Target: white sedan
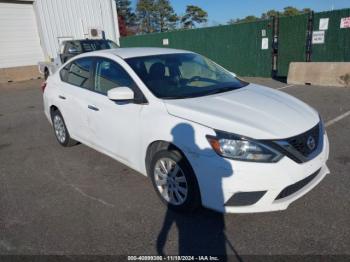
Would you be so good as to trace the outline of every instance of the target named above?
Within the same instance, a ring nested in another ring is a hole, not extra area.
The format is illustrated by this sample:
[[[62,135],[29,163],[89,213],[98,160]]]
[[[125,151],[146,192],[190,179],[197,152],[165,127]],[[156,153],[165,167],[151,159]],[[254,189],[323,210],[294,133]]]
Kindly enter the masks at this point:
[[[259,212],[284,210],[294,201],[315,187],[329,172],[326,163],[329,152],[328,139],[319,115],[314,109],[294,97],[273,89],[245,82],[214,62],[202,56],[188,51],[158,48],[122,48],[113,50],[106,50],[79,55],[62,66],[43,86],[44,107],[46,116],[52,124],[58,142],[63,146],[71,146],[81,142],[123,163],[151,179],[154,187],[161,200],[170,208],[181,211],[190,211],[202,206],[222,212]]]

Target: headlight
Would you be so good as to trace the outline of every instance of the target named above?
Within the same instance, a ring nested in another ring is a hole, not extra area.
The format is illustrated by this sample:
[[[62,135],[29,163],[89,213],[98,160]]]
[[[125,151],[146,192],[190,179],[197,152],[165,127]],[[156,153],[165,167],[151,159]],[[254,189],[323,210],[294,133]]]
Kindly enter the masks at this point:
[[[260,142],[240,137],[235,135],[217,131],[217,136],[207,136],[208,141],[216,153],[223,157],[230,158],[235,160],[257,162],[277,162],[284,156],[274,149]]]

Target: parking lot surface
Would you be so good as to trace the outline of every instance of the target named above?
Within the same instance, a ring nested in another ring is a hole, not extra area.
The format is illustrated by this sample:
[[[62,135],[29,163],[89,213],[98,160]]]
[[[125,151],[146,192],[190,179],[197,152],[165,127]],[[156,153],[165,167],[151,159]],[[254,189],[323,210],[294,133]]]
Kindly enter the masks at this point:
[[[36,254],[77,255],[81,254],[110,255],[203,254],[227,254],[237,256],[252,254],[293,254],[350,255],[350,131],[350,88],[304,86],[293,86],[267,79],[249,79],[296,96],[318,110],[326,123],[331,149],[328,165],[331,172],[316,188],[294,203],[285,211],[269,213],[247,214],[220,214],[204,209],[192,215],[172,213],[158,200],[149,179],[84,145],[67,148],[58,145],[51,127],[44,116],[40,88],[41,80],[35,80],[18,83],[0,84],[0,254]]]

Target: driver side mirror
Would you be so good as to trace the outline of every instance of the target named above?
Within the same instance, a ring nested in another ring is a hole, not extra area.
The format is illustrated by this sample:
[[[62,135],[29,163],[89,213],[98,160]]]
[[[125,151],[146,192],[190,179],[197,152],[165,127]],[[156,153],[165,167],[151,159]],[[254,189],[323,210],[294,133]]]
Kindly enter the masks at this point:
[[[134,93],[132,89],[124,86],[125,87],[117,87],[109,90],[107,94],[108,98],[113,101],[121,101],[134,100]]]

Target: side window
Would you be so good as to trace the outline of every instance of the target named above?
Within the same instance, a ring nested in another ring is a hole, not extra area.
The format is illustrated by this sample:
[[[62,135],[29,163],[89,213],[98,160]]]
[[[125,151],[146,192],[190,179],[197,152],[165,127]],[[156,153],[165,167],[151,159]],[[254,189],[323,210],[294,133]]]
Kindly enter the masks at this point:
[[[103,94],[107,94],[108,90],[118,87],[125,86],[130,87],[134,86],[134,82],[126,71],[119,65],[115,62],[111,60],[101,58],[97,60],[96,66],[94,87],[95,91]]]
[[[69,71],[66,80],[67,83],[84,88],[89,88],[89,82],[90,72],[92,68],[93,62],[94,61],[90,58],[81,58],[83,59],[78,59],[70,63]]]

